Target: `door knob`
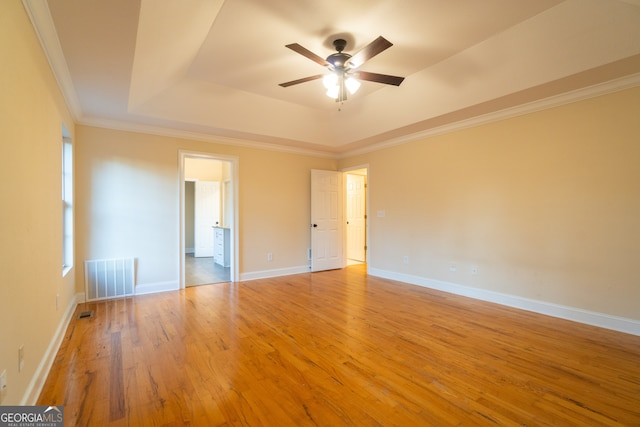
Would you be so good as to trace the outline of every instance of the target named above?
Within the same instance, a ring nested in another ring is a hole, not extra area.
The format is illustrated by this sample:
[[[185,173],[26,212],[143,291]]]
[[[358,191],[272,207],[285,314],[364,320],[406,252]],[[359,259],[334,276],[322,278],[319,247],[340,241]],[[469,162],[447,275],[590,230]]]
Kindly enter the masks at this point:
[[[312,225],[315,229],[317,226],[317,224],[312,224]]]

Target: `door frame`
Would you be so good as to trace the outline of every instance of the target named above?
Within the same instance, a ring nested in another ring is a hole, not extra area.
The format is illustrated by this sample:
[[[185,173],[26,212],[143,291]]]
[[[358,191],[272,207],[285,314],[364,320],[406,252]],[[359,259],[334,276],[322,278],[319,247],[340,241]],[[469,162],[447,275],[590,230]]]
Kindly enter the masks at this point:
[[[368,163],[345,168],[340,170],[345,176],[352,171],[366,169],[365,190],[365,211],[366,215],[365,222],[365,238],[366,246],[365,257],[366,271],[368,272],[369,269],[371,248],[370,229],[370,197],[369,193],[370,187],[370,167]],[[347,239],[346,226],[343,235],[343,245],[344,249],[343,253],[345,266],[347,262]],[[342,180],[344,185],[343,198],[344,198],[343,205],[344,216],[346,217],[347,202],[346,187],[346,178]]]
[[[234,282],[239,279],[239,216],[238,203],[239,199],[238,195],[239,187],[239,160],[237,156],[233,156],[220,154],[178,149],[179,177],[179,200],[178,233],[179,259],[178,263],[179,279],[179,289],[185,289],[185,211],[184,207],[185,199],[185,172],[184,167],[186,158],[192,158],[230,162],[230,182],[232,207],[233,205],[230,228],[231,229],[230,242],[230,281]]]

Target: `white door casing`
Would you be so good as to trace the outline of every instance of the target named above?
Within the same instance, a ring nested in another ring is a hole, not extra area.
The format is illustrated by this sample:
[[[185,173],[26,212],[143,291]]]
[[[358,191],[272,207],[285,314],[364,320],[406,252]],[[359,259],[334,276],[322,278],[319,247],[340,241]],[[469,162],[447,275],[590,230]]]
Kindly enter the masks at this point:
[[[365,176],[361,175],[346,174],[346,196],[347,200],[346,204],[347,226],[347,258],[352,260],[365,262],[365,247],[366,243],[365,234]]]
[[[194,239],[195,250],[194,257],[212,257],[214,252],[214,237],[213,226],[218,224],[220,220],[220,183],[213,181],[195,181],[195,202],[194,210],[195,214],[194,227],[195,234]]]
[[[232,181],[228,180],[223,181],[221,190],[222,190],[221,198],[223,201],[223,205],[224,209],[221,209],[222,213],[222,216],[220,224],[221,226],[228,227],[232,224],[233,214],[232,191],[231,188],[231,182]]]
[[[311,263],[311,271],[320,271],[344,267],[343,250],[343,198],[342,173],[333,171],[311,170],[311,246],[312,250]]]

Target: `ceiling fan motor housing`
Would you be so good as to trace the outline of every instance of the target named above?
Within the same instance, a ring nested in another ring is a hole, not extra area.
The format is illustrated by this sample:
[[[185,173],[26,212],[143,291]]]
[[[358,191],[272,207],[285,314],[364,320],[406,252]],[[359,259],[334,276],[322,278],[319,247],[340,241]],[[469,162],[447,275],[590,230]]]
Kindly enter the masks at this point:
[[[344,68],[347,62],[351,57],[351,55],[342,52],[346,46],[346,41],[343,39],[337,39],[332,43],[338,52],[328,56],[326,59],[334,68]]]
[[[351,55],[344,53],[336,53],[327,57],[326,60],[336,69],[340,69],[344,68],[347,62],[351,57]]]

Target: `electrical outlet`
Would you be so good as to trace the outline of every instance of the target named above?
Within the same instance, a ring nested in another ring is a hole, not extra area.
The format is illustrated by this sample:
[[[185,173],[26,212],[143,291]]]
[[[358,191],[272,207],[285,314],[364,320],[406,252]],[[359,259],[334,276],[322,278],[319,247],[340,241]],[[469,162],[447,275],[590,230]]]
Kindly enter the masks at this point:
[[[450,272],[455,272],[457,271],[457,267],[455,263],[451,263],[449,269]]]
[[[6,370],[5,368],[0,375],[0,404],[3,402],[6,396],[7,392],[7,377]]]
[[[25,362],[24,361],[24,345],[20,345],[18,351],[18,372],[22,371],[22,370],[24,367]]]
[[[409,258],[406,254],[403,258],[403,263],[405,264],[409,264]]]
[[[267,255],[267,261],[271,262],[272,260],[273,262],[273,255],[270,251]]]
[[[473,275],[477,275],[478,273],[478,268],[477,266],[473,266],[472,268],[471,266],[471,274]]]

